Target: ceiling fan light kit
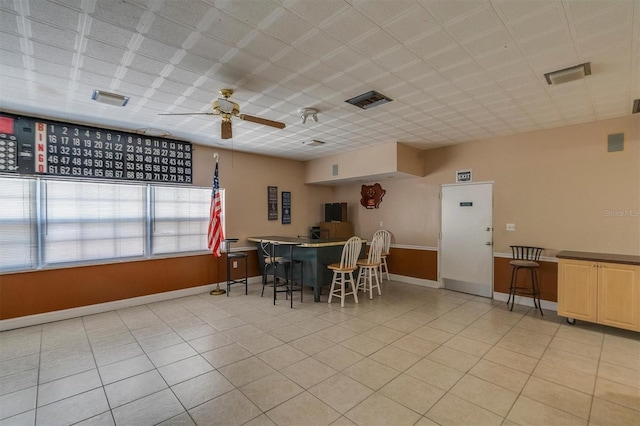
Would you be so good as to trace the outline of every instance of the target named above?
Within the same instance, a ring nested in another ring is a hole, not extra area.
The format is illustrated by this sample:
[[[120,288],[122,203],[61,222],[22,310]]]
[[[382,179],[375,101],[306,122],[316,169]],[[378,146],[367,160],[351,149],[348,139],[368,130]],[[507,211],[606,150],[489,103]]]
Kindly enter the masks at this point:
[[[245,114],[241,114],[239,105],[229,99],[233,93],[233,89],[223,89],[219,92],[222,97],[212,102],[212,112],[176,113],[163,113],[158,115],[217,115],[221,117],[221,139],[230,139],[233,137],[232,130],[232,117],[236,117],[242,120],[264,125],[280,129],[284,129],[286,127],[285,123],[279,122]]]
[[[318,122],[318,118],[317,115],[319,111],[317,109],[313,108],[299,108],[298,112],[302,120],[302,124],[305,124],[308,118],[311,117],[312,120],[316,123]]]

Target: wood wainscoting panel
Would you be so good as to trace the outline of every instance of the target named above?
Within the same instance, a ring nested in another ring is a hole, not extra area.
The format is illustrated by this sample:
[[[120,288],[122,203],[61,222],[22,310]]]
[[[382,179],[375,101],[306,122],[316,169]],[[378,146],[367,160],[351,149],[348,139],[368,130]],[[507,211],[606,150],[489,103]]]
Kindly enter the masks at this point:
[[[437,281],[438,276],[437,272],[438,252],[433,250],[422,250],[390,247],[390,254],[387,259],[388,268],[390,273],[409,277]]]
[[[558,266],[557,262],[539,261],[540,266],[537,271],[538,277],[538,281],[541,293],[540,298],[547,301],[557,302],[557,286]],[[512,268],[509,262],[513,259],[502,257],[494,257],[494,291],[496,292],[508,294],[511,278]],[[518,273],[518,286],[530,286],[531,280],[530,274],[527,270],[521,269]]]
[[[139,261],[44,270],[0,275],[0,320],[8,319],[103,303],[195,287],[219,282],[226,283],[226,253],[219,258],[215,258],[212,254],[144,260]],[[260,275],[256,251],[248,251],[249,277]],[[244,265],[239,264],[237,269],[233,271],[232,276],[244,274]]]

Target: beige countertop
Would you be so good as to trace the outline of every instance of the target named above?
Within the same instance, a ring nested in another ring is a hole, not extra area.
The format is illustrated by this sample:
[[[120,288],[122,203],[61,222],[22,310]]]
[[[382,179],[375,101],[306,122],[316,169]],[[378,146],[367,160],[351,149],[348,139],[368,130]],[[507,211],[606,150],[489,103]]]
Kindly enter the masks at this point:
[[[573,251],[561,251],[555,256],[560,259],[568,259],[590,261],[604,262],[625,264],[640,265],[640,256],[634,255],[624,255],[608,253],[597,253]]]
[[[302,238],[279,236],[257,236],[253,237],[247,237],[247,240],[253,242],[258,242],[263,241],[285,245],[296,245],[300,247],[328,247],[332,246],[343,245],[347,242],[348,238],[322,239],[316,239]],[[364,243],[367,240],[363,240]]]

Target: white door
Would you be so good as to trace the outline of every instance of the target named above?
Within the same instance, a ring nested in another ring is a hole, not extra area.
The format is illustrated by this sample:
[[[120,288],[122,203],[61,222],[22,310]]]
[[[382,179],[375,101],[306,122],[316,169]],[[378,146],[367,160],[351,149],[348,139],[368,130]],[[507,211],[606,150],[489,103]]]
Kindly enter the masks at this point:
[[[441,196],[441,231],[440,254],[440,274],[445,288],[486,297],[492,297],[493,291],[493,282],[492,209],[493,199],[492,195],[493,183],[479,183],[477,184],[443,185]]]

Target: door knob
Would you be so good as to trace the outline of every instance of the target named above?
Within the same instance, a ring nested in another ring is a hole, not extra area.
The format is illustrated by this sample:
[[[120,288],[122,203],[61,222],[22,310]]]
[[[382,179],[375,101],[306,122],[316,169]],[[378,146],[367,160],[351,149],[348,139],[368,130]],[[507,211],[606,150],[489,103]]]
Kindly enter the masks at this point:
[[[485,245],[490,246],[493,244],[490,242],[486,242]]]
[[[487,232],[491,231],[491,227],[487,227],[486,230]]]

